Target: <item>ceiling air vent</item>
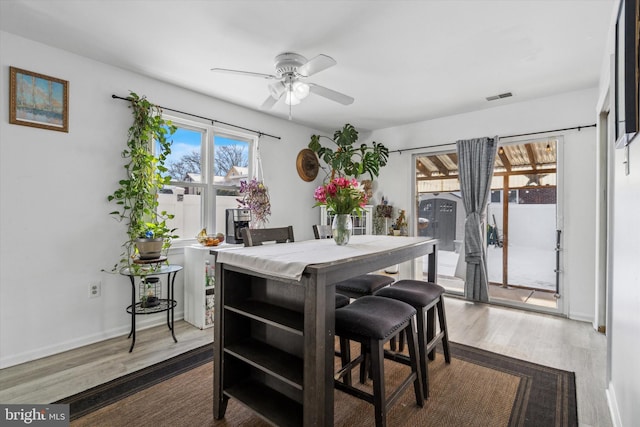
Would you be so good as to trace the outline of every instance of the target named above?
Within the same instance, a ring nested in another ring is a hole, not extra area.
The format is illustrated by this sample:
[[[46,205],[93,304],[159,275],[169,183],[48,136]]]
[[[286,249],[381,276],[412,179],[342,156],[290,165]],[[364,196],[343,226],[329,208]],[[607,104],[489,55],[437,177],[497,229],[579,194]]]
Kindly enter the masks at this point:
[[[505,98],[513,96],[511,92],[508,92],[504,93],[492,96],[486,98],[487,101],[491,101],[503,98]]]

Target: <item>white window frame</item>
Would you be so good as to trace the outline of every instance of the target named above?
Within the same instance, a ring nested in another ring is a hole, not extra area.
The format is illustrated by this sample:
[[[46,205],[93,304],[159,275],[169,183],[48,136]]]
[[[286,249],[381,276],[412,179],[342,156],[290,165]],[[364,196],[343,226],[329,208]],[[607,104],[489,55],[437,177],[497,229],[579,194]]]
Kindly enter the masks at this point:
[[[248,180],[252,179],[258,175],[257,167],[258,135],[227,128],[223,126],[204,123],[175,116],[163,114],[163,118],[178,127],[203,133],[201,144],[201,183],[196,183],[172,180],[169,185],[197,187],[202,189],[201,195],[202,199],[200,216],[201,220],[201,228],[207,228],[207,230],[220,230],[224,229],[224,224],[216,224],[216,194],[218,189],[227,188],[240,188],[236,186],[225,186],[215,185],[214,180],[215,173],[214,164],[214,142],[216,136],[245,141],[249,144],[248,153]],[[196,241],[196,236],[183,236],[173,241],[172,246],[178,248],[191,245]]]

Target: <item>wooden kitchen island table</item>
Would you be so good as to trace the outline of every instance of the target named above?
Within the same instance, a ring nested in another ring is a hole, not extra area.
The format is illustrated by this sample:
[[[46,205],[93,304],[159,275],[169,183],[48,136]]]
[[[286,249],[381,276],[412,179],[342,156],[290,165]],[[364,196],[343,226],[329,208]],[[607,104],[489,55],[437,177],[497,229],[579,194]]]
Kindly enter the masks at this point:
[[[233,398],[273,424],[285,426],[332,426],[334,414],[334,345],[335,283],[428,255],[428,281],[435,281],[437,276],[437,240],[418,237],[404,237],[363,235],[351,237],[348,246],[339,246],[329,239],[214,250],[216,257],[216,290],[214,330],[214,418],[224,418],[228,399]]]

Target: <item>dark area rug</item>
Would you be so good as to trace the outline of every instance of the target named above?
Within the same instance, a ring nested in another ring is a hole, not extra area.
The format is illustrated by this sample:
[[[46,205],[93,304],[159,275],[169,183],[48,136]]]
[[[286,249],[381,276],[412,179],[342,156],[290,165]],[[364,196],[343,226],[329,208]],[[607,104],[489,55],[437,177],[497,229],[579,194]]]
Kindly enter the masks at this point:
[[[143,390],[209,362],[213,362],[213,345],[205,345],[138,371],[134,372],[66,398],[51,403],[70,404],[70,420],[76,419],[96,410],[109,405]]]
[[[573,373],[531,363],[464,345],[450,343],[453,361],[450,365],[445,364],[440,353],[429,366],[431,396],[423,409],[417,407],[412,393],[406,393],[388,413],[388,425],[393,426],[489,426],[578,426],[577,415],[575,377]],[[268,425],[232,399],[224,420],[213,420],[212,411],[213,353],[210,344],[56,402],[70,404],[72,426],[125,426],[129,424],[139,425],[206,426],[264,426]],[[336,390],[335,426],[372,426],[372,406]],[[401,367],[390,362],[385,368],[390,384],[405,377]]]

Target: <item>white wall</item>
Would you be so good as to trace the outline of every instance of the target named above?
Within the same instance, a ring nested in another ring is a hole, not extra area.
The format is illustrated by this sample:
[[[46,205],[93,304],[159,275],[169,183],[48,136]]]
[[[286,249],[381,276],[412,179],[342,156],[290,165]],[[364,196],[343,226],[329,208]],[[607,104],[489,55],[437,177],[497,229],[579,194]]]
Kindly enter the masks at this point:
[[[625,149],[618,149],[614,151],[612,160],[613,174],[612,208],[613,234],[606,237],[612,242],[612,278],[607,294],[607,306],[609,322],[606,326],[608,345],[608,383],[607,396],[614,426],[627,427],[638,425],[640,418],[640,340],[640,219],[638,213],[640,209],[640,138],[636,137],[629,146],[628,159],[630,167],[629,174],[625,175]],[[615,20],[612,19],[607,50],[603,56],[603,61],[600,85],[600,96],[604,99],[607,92],[614,94],[614,83],[610,74],[612,57],[615,51]],[[614,117],[615,105],[609,112],[609,118]],[[608,110],[604,101],[602,110]],[[615,142],[611,140],[606,142],[611,145]]]
[[[320,182],[306,183],[298,177],[295,165],[296,156],[316,131],[113,67],[0,31],[0,90],[3,100],[0,104],[0,296],[0,367],[8,366],[115,336],[128,335],[130,320],[124,309],[130,302],[130,286],[126,278],[100,271],[112,267],[119,258],[126,229],[108,215],[115,208],[106,201],[124,174],[120,153],[125,146],[127,131],[131,121],[127,102],[112,99],[111,95],[127,96],[130,90],[147,97],[154,103],[280,136],[281,140],[263,137],[260,143],[265,182],[269,186],[272,205],[271,226],[293,225],[297,239],[312,239],[312,225],[318,221],[319,211],[313,208],[313,191]],[[9,65],[69,81],[69,133],[64,133],[8,124],[8,100]],[[88,299],[89,282],[102,282],[102,297]],[[163,316],[140,317],[140,327],[162,322]],[[182,296],[182,273],[176,281],[176,295]],[[177,251],[169,260],[181,265],[183,256]],[[176,314],[180,317],[183,310],[180,300]]]
[[[616,150],[614,163],[615,183],[613,272],[613,283],[609,293],[611,300],[611,324],[606,326],[610,336],[611,380],[609,386],[609,397],[613,404],[615,413],[614,420],[618,419],[620,427],[636,425],[640,419],[640,355],[640,220],[638,213],[640,209],[640,141],[637,137],[630,145],[629,156],[631,170],[629,175],[624,174],[624,149]]]
[[[453,143],[457,140],[487,136],[519,134],[595,124],[595,109],[598,91],[593,88],[530,101],[498,106],[490,109],[441,118],[373,132],[368,139],[383,143],[393,150]],[[560,303],[569,304],[564,308],[568,316],[574,319],[589,321],[594,317],[594,282],[593,271],[583,267],[594,265],[594,233],[595,215],[594,175],[587,170],[595,164],[596,128],[589,128],[580,130],[559,132],[548,134],[563,137],[563,157],[559,162],[559,182],[563,182],[565,192],[557,196],[564,207],[562,270],[561,280],[563,285],[562,294],[566,296]],[[411,209],[414,199],[410,183],[414,179],[411,153],[426,152],[426,149],[392,154],[388,166],[382,169],[379,179],[377,194],[384,194],[395,207]],[[510,142],[524,139],[509,138]]]

